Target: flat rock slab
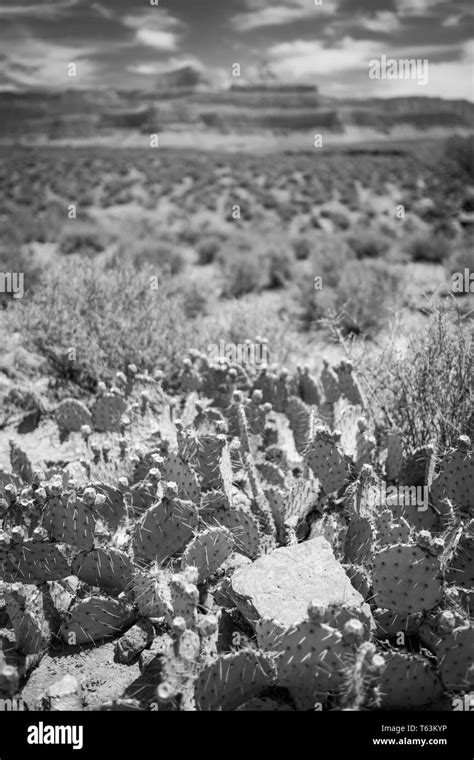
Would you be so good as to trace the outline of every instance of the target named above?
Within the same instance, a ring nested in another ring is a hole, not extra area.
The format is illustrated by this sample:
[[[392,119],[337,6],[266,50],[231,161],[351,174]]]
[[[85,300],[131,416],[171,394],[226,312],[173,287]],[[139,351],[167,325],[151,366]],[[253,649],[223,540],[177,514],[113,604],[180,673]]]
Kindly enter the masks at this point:
[[[279,548],[267,555],[261,557],[250,565],[237,569],[232,578],[232,595],[239,610],[252,625],[262,617],[270,617],[284,626],[290,626],[306,617],[309,603],[313,601],[326,605],[344,603],[365,612],[370,617],[362,595],[354,589],[342,566],[335,557],[328,541],[321,536],[300,544]]]

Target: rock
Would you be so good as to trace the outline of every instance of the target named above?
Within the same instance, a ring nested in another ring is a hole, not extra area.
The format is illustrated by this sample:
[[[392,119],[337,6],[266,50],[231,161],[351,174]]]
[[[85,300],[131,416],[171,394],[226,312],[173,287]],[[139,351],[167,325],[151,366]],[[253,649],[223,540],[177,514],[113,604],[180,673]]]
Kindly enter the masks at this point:
[[[135,661],[144,649],[146,649],[153,640],[154,634],[153,628],[150,623],[149,625],[136,624],[126,632],[127,633],[118,640],[115,646],[115,657],[116,661],[125,664],[129,664]]]
[[[262,617],[270,617],[285,626],[290,626],[306,617],[308,605],[312,601],[327,605],[344,603],[361,611],[370,619],[370,612],[361,594],[353,588],[341,564],[336,559],[329,543],[324,537],[318,537],[303,543],[276,549],[271,553],[261,557],[249,566],[238,569],[234,574],[232,580],[232,595],[235,603],[244,617],[253,625]]]
[[[17,691],[20,680],[20,676],[18,670],[15,666],[7,664],[2,651],[0,649],[0,693],[6,693],[9,695],[13,695]]]
[[[48,711],[77,711],[82,710],[81,695],[81,688],[79,683],[76,678],[70,675],[66,675],[59,681],[49,687],[42,699],[44,709]]]

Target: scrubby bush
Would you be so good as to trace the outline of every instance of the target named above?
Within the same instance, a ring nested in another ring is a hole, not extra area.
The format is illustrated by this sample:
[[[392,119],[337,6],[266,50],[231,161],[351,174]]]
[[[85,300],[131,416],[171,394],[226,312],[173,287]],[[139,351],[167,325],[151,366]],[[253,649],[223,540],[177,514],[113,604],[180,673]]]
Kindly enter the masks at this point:
[[[390,243],[386,236],[374,231],[357,230],[348,237],[348,243],[351,249],[354,253],[357,259],[372,258],[370,259],[382,258],[387,252],[390,246]]]
[[[198,243],[197,247],[198,261],[200,265],[205,265],[213,263],[221,246],[221,242],[219,238],[215,236],[206,236]]]
[[[313,246],[312,240],[308,236],[300,235],[292,240],[292,244],[294,253],[297,260],[306,260],[310,256]]]
[[[445,155],[457,165],[461,169],[472,178],[474,178],[474,136],[472,135],[465,137],[458,135],[454,135],[447,140],[445,146]]]
[[[129,251],[131,260],[136,268],[140,269],[145,266],[149,266],[171,275],[176,275],[183,271],[185,264],[185,259],[181,250],[175,245],[169,242],[165,241],[154,242],[150,239],[142,241],[135,245],[133,249]]]
[[[301,317],[306,327],[317,327],[322,320],[332,320],[345,334],[352,333],[372,336],[382,328],[388,317],[390,308],[396,298],[401,282],[401,269],[383,262],[369,259],[360,261],[349,259],[343,263],[337,273],[329,271],[329,277],[322,276],[322,289],[316,289],[314,282],[304,278],[298,301],[302,307]]]
[[[130,264],[107,269],[100,268],[94,261],[73,257],[47,274],[41,288],[23,303],[17,302],[9,312],[11,328],[21,330],[29,346],[47,358],[55,375],[63,380],[69,380],[91,390],[99,379],[111,378],[115,371],[122,370],[131,362],[141,369],[168,368],[177,364],[188,347],[196,343],[199,330],[196,324],[192,324],[186,319],[183,295],[175,292],[165,278],[157,291],[150,286],[150,278],[154,271],[146,267],[138,273]],[[72,362],[67,359],[69,349],[74,349],[76,359]]]
[[[223,285],[222,292],[224,296],[237,298],[247,293],[258,292],[264,289],[268,282],[268,261],[263,260],[254,253],[256,252],[234,250],[230,255],[226,255],[220,262],[221,264]]]
[[[77,220],[69,222],[63,229],[58,242],[60,253],[65,255],[78,254],[93,256],[105,250],[107,243],[104,233],[97,225]]]
[[[444,236],[428,233],[424,234],[418,234],[410,238],[405,245],[405,249],[407,253],[414,262],[418,262],[441,263],[449,254],[450,243]]]
[[[268,280],[266,286],[270,288],[275,288],[284,287],[289,281],[293,279],[295,261],[291,250],[283,243],[274,242],[269,244],[267,249],[263,253],[261,257],[264,268],[268,273]]]
[[[451,255],[445,263],[445,268],[450,276],[456,273],[460,273],[464,276],[464,272],[467,268],[470,274],[474,274],[474,249],[466,243],[459,246]]]
[[[459,435],[469,433],[469,421],[472,410],[471,386],[473,371],[472,332],[469,325],[447,308],[435,312],[426,327],[411,338],[403,351],[398,347],[397,336],[393,335],[386,344],[381,355],[365,357],[365,377],[372,407],[385,425],[398,427],[401,431],[406,445],[409,449],[435,442],[440,450],[455,444]]]

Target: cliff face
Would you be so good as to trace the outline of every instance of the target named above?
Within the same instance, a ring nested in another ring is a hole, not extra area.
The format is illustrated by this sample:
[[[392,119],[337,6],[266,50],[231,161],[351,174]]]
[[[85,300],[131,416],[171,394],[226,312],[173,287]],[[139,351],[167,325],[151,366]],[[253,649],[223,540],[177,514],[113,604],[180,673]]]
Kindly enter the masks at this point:
[[[383,99],[352,99],[338,100],[326,97],[315,88],[299,87],[288,89],[282,84],[238,85],[227,90],[213,90],[206,85],[202,73],[190,66],[161,74],[151,91],[70,90],[59,92],[44,91],[0,92],[0,137],[16,138],[30,134],[54,137],[93,134],[96,129],[139,129],[145,126],[200,124],[204,127],[245,130],[297,130],[323,127],[328,131],[344,132],[345,127],[354,126],[385,132],[395,126],[406,125],[417,131],[433,127],[443,127],[447,129],[471,128],[474,121],[474,104],[466,101],[422,97]]]

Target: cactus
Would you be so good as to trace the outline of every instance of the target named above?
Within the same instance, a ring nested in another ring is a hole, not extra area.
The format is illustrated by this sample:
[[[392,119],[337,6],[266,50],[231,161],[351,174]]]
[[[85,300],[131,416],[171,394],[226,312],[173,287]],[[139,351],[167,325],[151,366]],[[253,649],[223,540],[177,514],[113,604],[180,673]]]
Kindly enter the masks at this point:
[[[321,483],[322,488],[326,494],[337,492],[345,486],[349,476],[349,469],[348,464],[343,453],[340,449],[337,442],[337,437],[331,434],[328,428],[321,426],[316,428],[314,435],[307,449],[305,456],[305,460],[315,476]]]
[[[316,379],[310,375],[309,367],[305,366],[302,370],[301,366],[297,368],[297,383],[299,394],[303,402],[309,405],[319,406],[322,400],[321,395],[322,395]]]
[[[470,625],[465,626],[454,630],[443,637],[436,650],[439,671],[445,688],[450,691],[471,691],[474,686],[474,673],[472,667],[472,654],[474,650],[474,628]]]
[[[120,395],[110,392],[105,392],[97,398],[92,410],[92,424],[94,429],[99,432],[110,432],[119,431],[120,427],[121,418],[127,408],[124,400]]]
[[[199,635],[194,631],[184,629],[179,635],[175,634],[174,641],[168,645],[162,658],[163,663],[160,676],[161,682],[157,688],[156,693],[157,699],[161,709],[169,709],[189,711],[195,710],[194,693],[194,685],[198,673],[201,644]]]
[[[298,453],[303,456],[314,434],[314,430],[317,422],[315,412],[299,398],[295,396],[290,396],[286,405],[286,413],[289,421],[289,425],[294,437],[295,447]]]
[[[441,683],[437,674],[430,664],[422,657],[394,651],[384,653],[385,666],[378,683],[378,687],[381,695],[381,707],[391,709],[415,709],[425,706],[429,706],[441,696],[442,690]]]
[[[221,527],[211,527],[197,535],[186,548],[182,557],[182,567],[191,566],[198,568],[198,577],[197,582],[202,583],[208,579],[225,561],[231,553],[235,542],[232,534],[227,528]]]
[[[398,543],[387,547],[374,554],[373,569],[374,601],[378,606],[403,613],[416,613],[430,610],[440,603],[443,596],[443,584],[441,576],[441,567],[439,558],[432,556],[421,547],[409,544]]]
[[[122,633],[134,623],[136,615],[133,607],[120,600],[98,596],[91,596],[80,601],[68,612],[61,625],[59,635],[64,642],[70,645],[77,645],[100,641],[107,638],[113,638]]]
[[[269,656],[251,649],[242,649],[237,652],[220,656],[213,662],[202,669],[196,682],[195,689],[196,706],[199,711],[228,711],[235,710],[241,705],[257,697],[267,688],[272,685],[274,677],[274,668],[272,660]]]
[[[199,592],[196,585],[199,575],[197,568],[193,567],[185,567],[184,571],[180,574],[173,575],[170,581],[171,601],[173,612],[173,618],[179,618],[183,620],[185,626],[191,629],[195,627],[197,622],[197,606],[199,598]]]
[[[212,496],[203,507],[201,514],[204,521],[210,525],[221,526],[229,530],[233,537],[236,550],[248,557],[255,558],[259,551],[260,534],[258,525],[255,518],[244,509],[230,504],[222,492],[208,492],[208,496]]]
[[[177,484],[179,498],[191,501],[198,505],[200,500],[201,490],[196,473],[189,463],[182,459],[179,454],[170,453],[159,466],[162,477],[164,481],[170,481]]]
[[[8,582],[20,581],[26,583],[38,583],[65,578],[71,574],[70,566],[61,548],[45,540],[42,535],[28,539],[15,534],[11,539],[0,534],[0,578]]]
[[[49,497],[42,516],[42,526],[53,539],[87,551],[93,549],[94,539],[94,531],[96,520],[92,506],[87,505],[76,493],[65,494]]]
[[[346,647],[341,632],[323,623],[305,620],[289,628],[284,629],[273,621],[263,618],[257,624],[256,628],[259,645],[264,651],[273,652],[277,674],[276,681],[277,685],[288,688],[299,710],[311,709],[317,701],[325,702],[328,691],[337,691],[343,679],[343,659]]]
[[[133,572],[133,565],[126,553],[113,549],[96,548],[89,552],[81,552],[74,557],[71,564],[71,572],[84,582],[102,589],[123,591],[131,584]]]
[[[346,398],[352,406],[357,406],[364,407],[364,401],[362,392],[359,384],[353,374],[353,366],[351,362],[343,360],[334,368],[338,379],[338,386],[340,394]]]
[[[57,405],[55,412],[55,416],[58,427],[61,433],[67,434],[71,432],[80,432],[83,426],[87,426],[92,427],[93,422],[91,413],[83,403],[73,398],[66,398]]]
[[[225,435],[220,434],[216,436],[207,435],[199,437],[198,447],[196,455],[196,470],[201,478],[201,488],[204,490],[223,489],[226,494],[231,494],[232,484],[232,470],[229,449],[227,444]]]
[[[374,547],[375,532],[372,524],[369,519],[360,516],[356,514],[350,520],[345,539],[344,553],[346,562],[355,564],[362,565],[370,560]]]
[[[161,562],[182,550],[191,538],[198,524],[198,512],[196,507],[192,502],[178,499],[176,495],[177,490],[175,484],[168,484],[168,488],[162,501],[151,507],[146,511],[134,528],[134,549],[137,556],[149,561]]]
[[[400,430],[394,429],[387,433],[387,453],[385,465],[385,470],[386,476],[389,481],[397,481],[401,473],[404,461],[402,436]]]
[[[94,507],[94,511],[97,519],[101,519],[112,532],[116,531],[120,525],[126,521],[128,515],[122,492],[117,488],[106,483],[98,482],[91,484],[98,494],[106,498],[96,500]]]
[[[16,649],[26,655],[40,653],[47,649],[51,641],[53,633],[46,611],[46,602],[41,590],[35,586],[14,583],[10,587],[6,587],[4,593],[7,612],[15,633]]]
[[[14,473],[23,481],[30,484],[33,480],[33,471],[30,460],[23,450],[11,439],[9,442],[10,457],[10,461],[13,473]]]
[[[132,591],[134,600],[140,614],[145,617],[152,618],[164,618],[173,614],[171,591],[169,584],[169,576],[156,565],[147,572],[142,572],[135,575],[132,581]]]
[[[450,502],[460,511],[472,515],[474,510],[474,461],[470,439],[463,435],[459,440],[457,448],[445,454],[440,463],[440,473],[432,483],[431,496],[435,507],[442,512],[446,512],[446,499]]]

